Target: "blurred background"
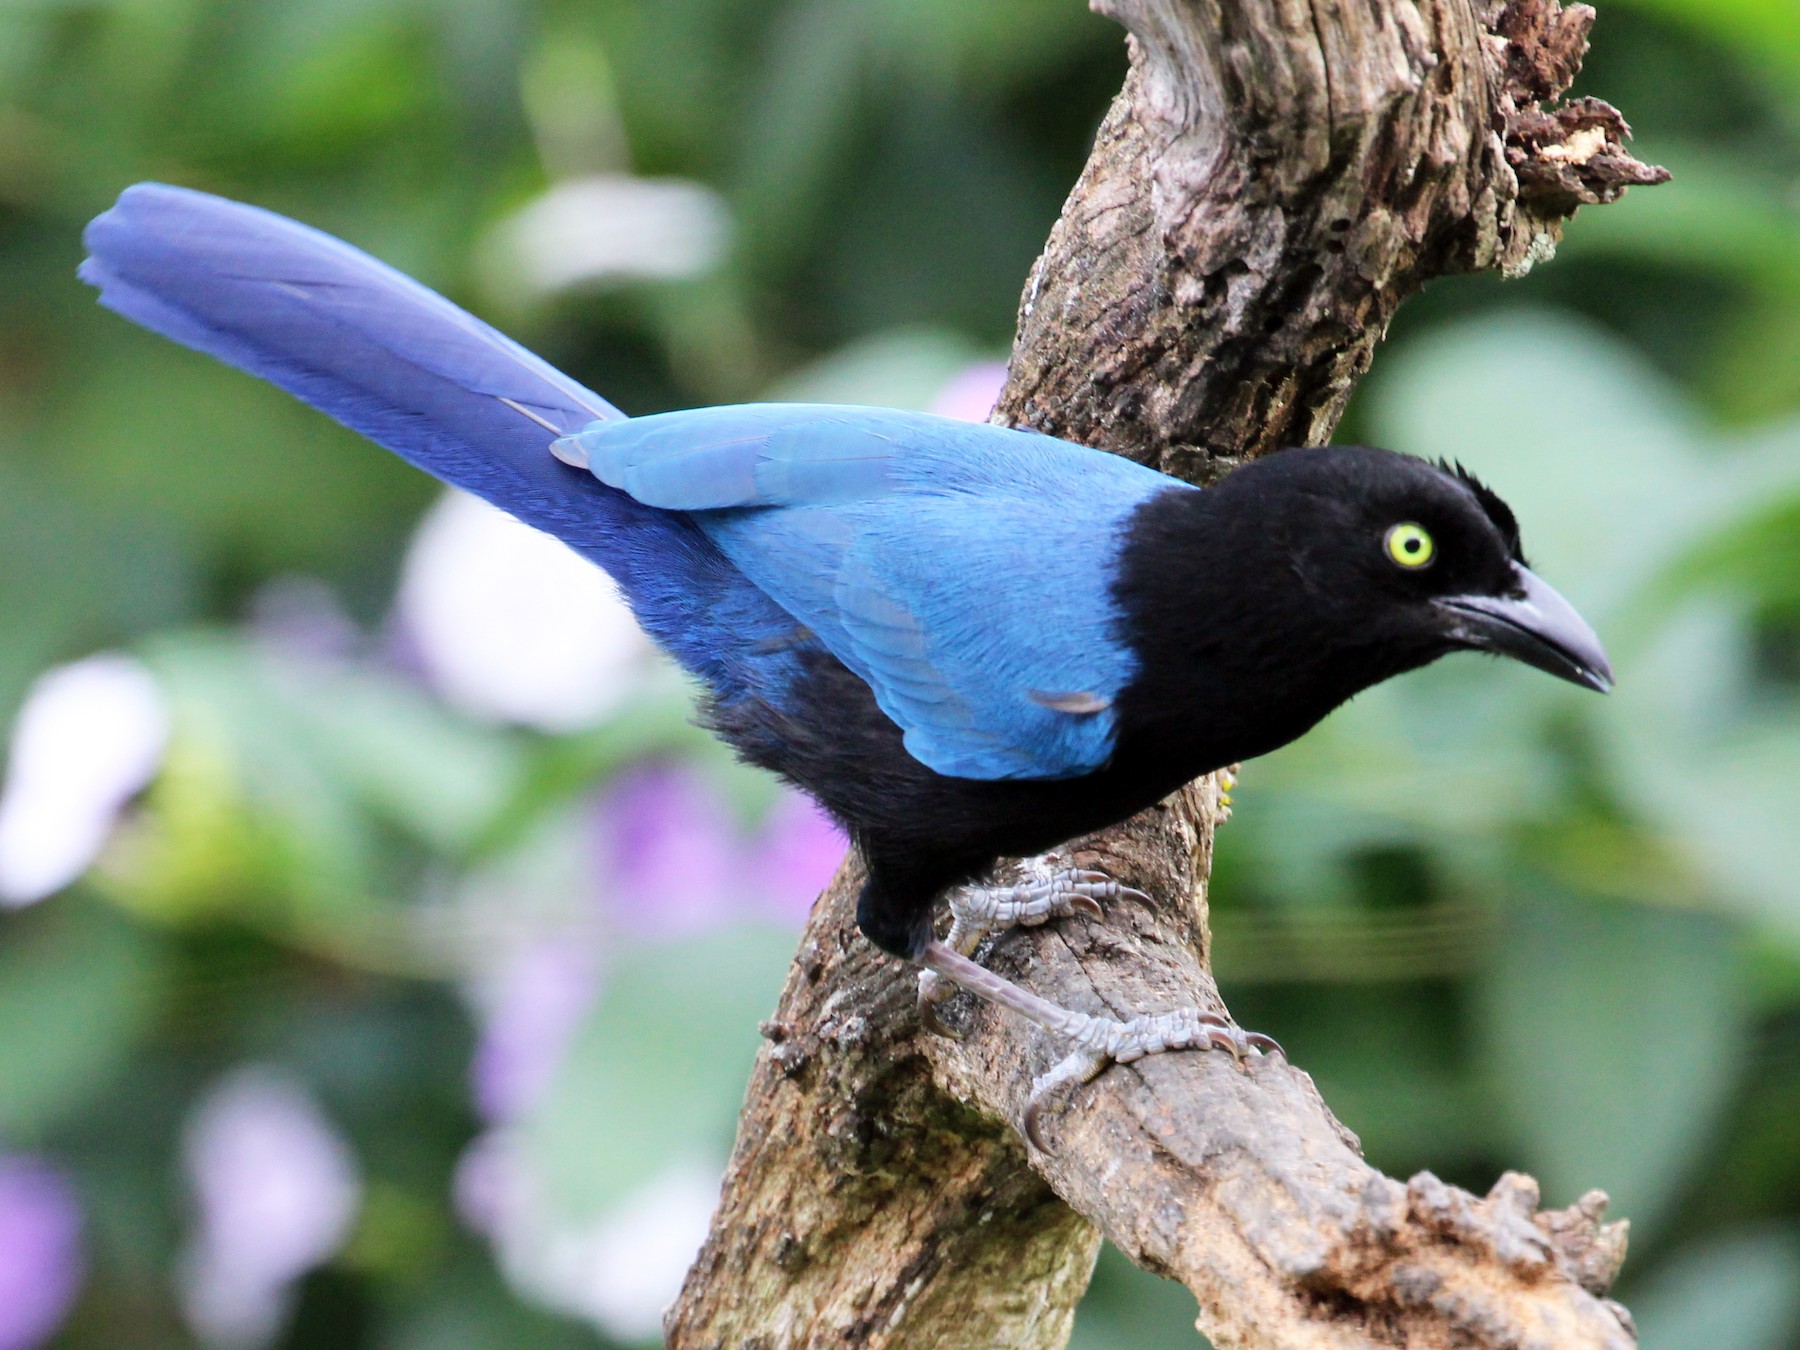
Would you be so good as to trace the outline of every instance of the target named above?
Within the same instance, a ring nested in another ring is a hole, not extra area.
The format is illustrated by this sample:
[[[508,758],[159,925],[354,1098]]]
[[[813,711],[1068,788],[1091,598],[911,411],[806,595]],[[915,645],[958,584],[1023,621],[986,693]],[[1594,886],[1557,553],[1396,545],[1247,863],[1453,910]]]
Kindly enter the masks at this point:
[[[19,0],[0,11],[0,1072],[0,1349],[647,1347],[705,1226],[752,1053],[807,907],[842,851],[830,825],[686,726],[686,693],[583,564],[261,385],[104,315],[74,278],[81,226],[129,182],[154,177],[259,202],[341,234],[466,303],[634,413],[770,396],[859,401],[984,416],[997,389],[1020,286],[1125,66],[1120,32],[1068,0]],[[1518,507],[1533,562],[1599,626],[1621,675],[1604,701],[1501,664],[1461,657],[1366,695],[1296,747],[1247,768],[1220,845],[1214,901],[1219,974],[1239,1019],[1278,1036],[1389,1173],[1428,1168],[1481,1192],[1510,1164],[1536,1173],[1553,1205],[1601,1185],[1633,1226],[1622,1286],[1650,1348],[1782,1350],[1800,1346],[1800,9],[1785,0],[1608,0],[1581,88],[1617,102],[1676,182],[1579,217],[1557,259],[1521,281],[1444,281],[1408,305],[1341,435],[1464,460]],[[1107,1253],[1078,1323],[1080,1350],[1192,1346],[1192,1300]]]

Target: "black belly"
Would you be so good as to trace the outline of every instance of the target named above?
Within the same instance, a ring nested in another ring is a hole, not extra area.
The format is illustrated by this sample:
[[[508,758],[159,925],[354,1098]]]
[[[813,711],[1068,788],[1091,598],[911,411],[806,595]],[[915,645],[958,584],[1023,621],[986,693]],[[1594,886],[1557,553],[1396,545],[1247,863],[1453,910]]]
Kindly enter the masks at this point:
[[[981,876],[1000,858],[1031,856],[1129,817],[1192,779],[1235,760],[1222,745],[1212,749],[1187,736],[1125,736],[1107,768],[1066,780],[979,780],[944,776],[907,753],[900,728],[881,711],[866,683],[828,656],[816,662],[784,711],[753,699],[708,709],[707,722],[748,761],[774,771],[812,795],[844,825],[863,851],[871,875],[857,917],[866,934],[884,949],[910,957],[927,937],[932,902],[944,889]]]

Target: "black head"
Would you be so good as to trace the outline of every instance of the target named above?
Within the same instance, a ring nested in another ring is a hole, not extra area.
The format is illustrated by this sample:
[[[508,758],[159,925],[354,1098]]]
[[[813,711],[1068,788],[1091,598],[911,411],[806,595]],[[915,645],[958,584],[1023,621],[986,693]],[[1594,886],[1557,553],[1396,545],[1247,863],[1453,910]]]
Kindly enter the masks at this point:
[[[1285,571],[1282,601],[1319,641],[1336,650],[1358,689],[1461,648],[1509,656],[1593,690],[1609,690],[1613,675],[1597,637],[1571,606],[1525,566],[1516,519],[1501,498],[1457,465],[1438,464],[1363,446],[1288,450],[1243,467],[1211,491],[1213,512],[1261,566]]]

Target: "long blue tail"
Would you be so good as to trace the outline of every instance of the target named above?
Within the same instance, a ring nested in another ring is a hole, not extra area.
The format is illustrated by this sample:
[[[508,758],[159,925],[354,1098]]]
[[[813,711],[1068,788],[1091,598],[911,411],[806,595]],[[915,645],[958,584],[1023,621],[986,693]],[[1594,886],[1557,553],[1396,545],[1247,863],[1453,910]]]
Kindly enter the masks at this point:
[[[101,303],[152,330],[268,380],[426,470],[553,532],[593,479],[560,466],[547,451],[551,440],[597,420],[622,417],[616,408],[442,297],[340,240],[265,210],[186,189],[146,182],[126,189],[115,207],[92,222],[83,237],[90,253],[79,276],[101,290]]]
[[[439,295],[340,240],[268,211],[187,189],[146,182],[131,187],[84,232],[89,254],[78,275],[101,291],[101,304],[156,332],[268,380],[446,482],[462,487],[570,545],[613,574],[650,633],[725,698],[757,681],[739,657],[745,643],[790,621],[736,571],[685,516],[648,508],[551,456],[550,443],[597,420],[623,417],[615,407]]]

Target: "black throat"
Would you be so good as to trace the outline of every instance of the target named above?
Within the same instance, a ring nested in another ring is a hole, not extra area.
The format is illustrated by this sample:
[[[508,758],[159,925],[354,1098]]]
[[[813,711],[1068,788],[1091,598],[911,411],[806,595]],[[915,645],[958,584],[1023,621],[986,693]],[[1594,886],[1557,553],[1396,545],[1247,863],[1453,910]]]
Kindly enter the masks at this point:
[[[1211,490],[1169,489],[1141,505],[1129,524],[1113,594],[1122,617],[1120,635],[1138,656],[1138,671],[1118,701],[1118,758],[1181,783],[1204,772],[1261,755],[1294,739],[1355,694],[1396,674],[1428,663],[1446,650],[1440,644],[1397,641],[1362,606],[1346,601],[1309,572],[1305,552],[1290,535],[1305,526],[1283,512],[1248,510],[1227,481]]]

